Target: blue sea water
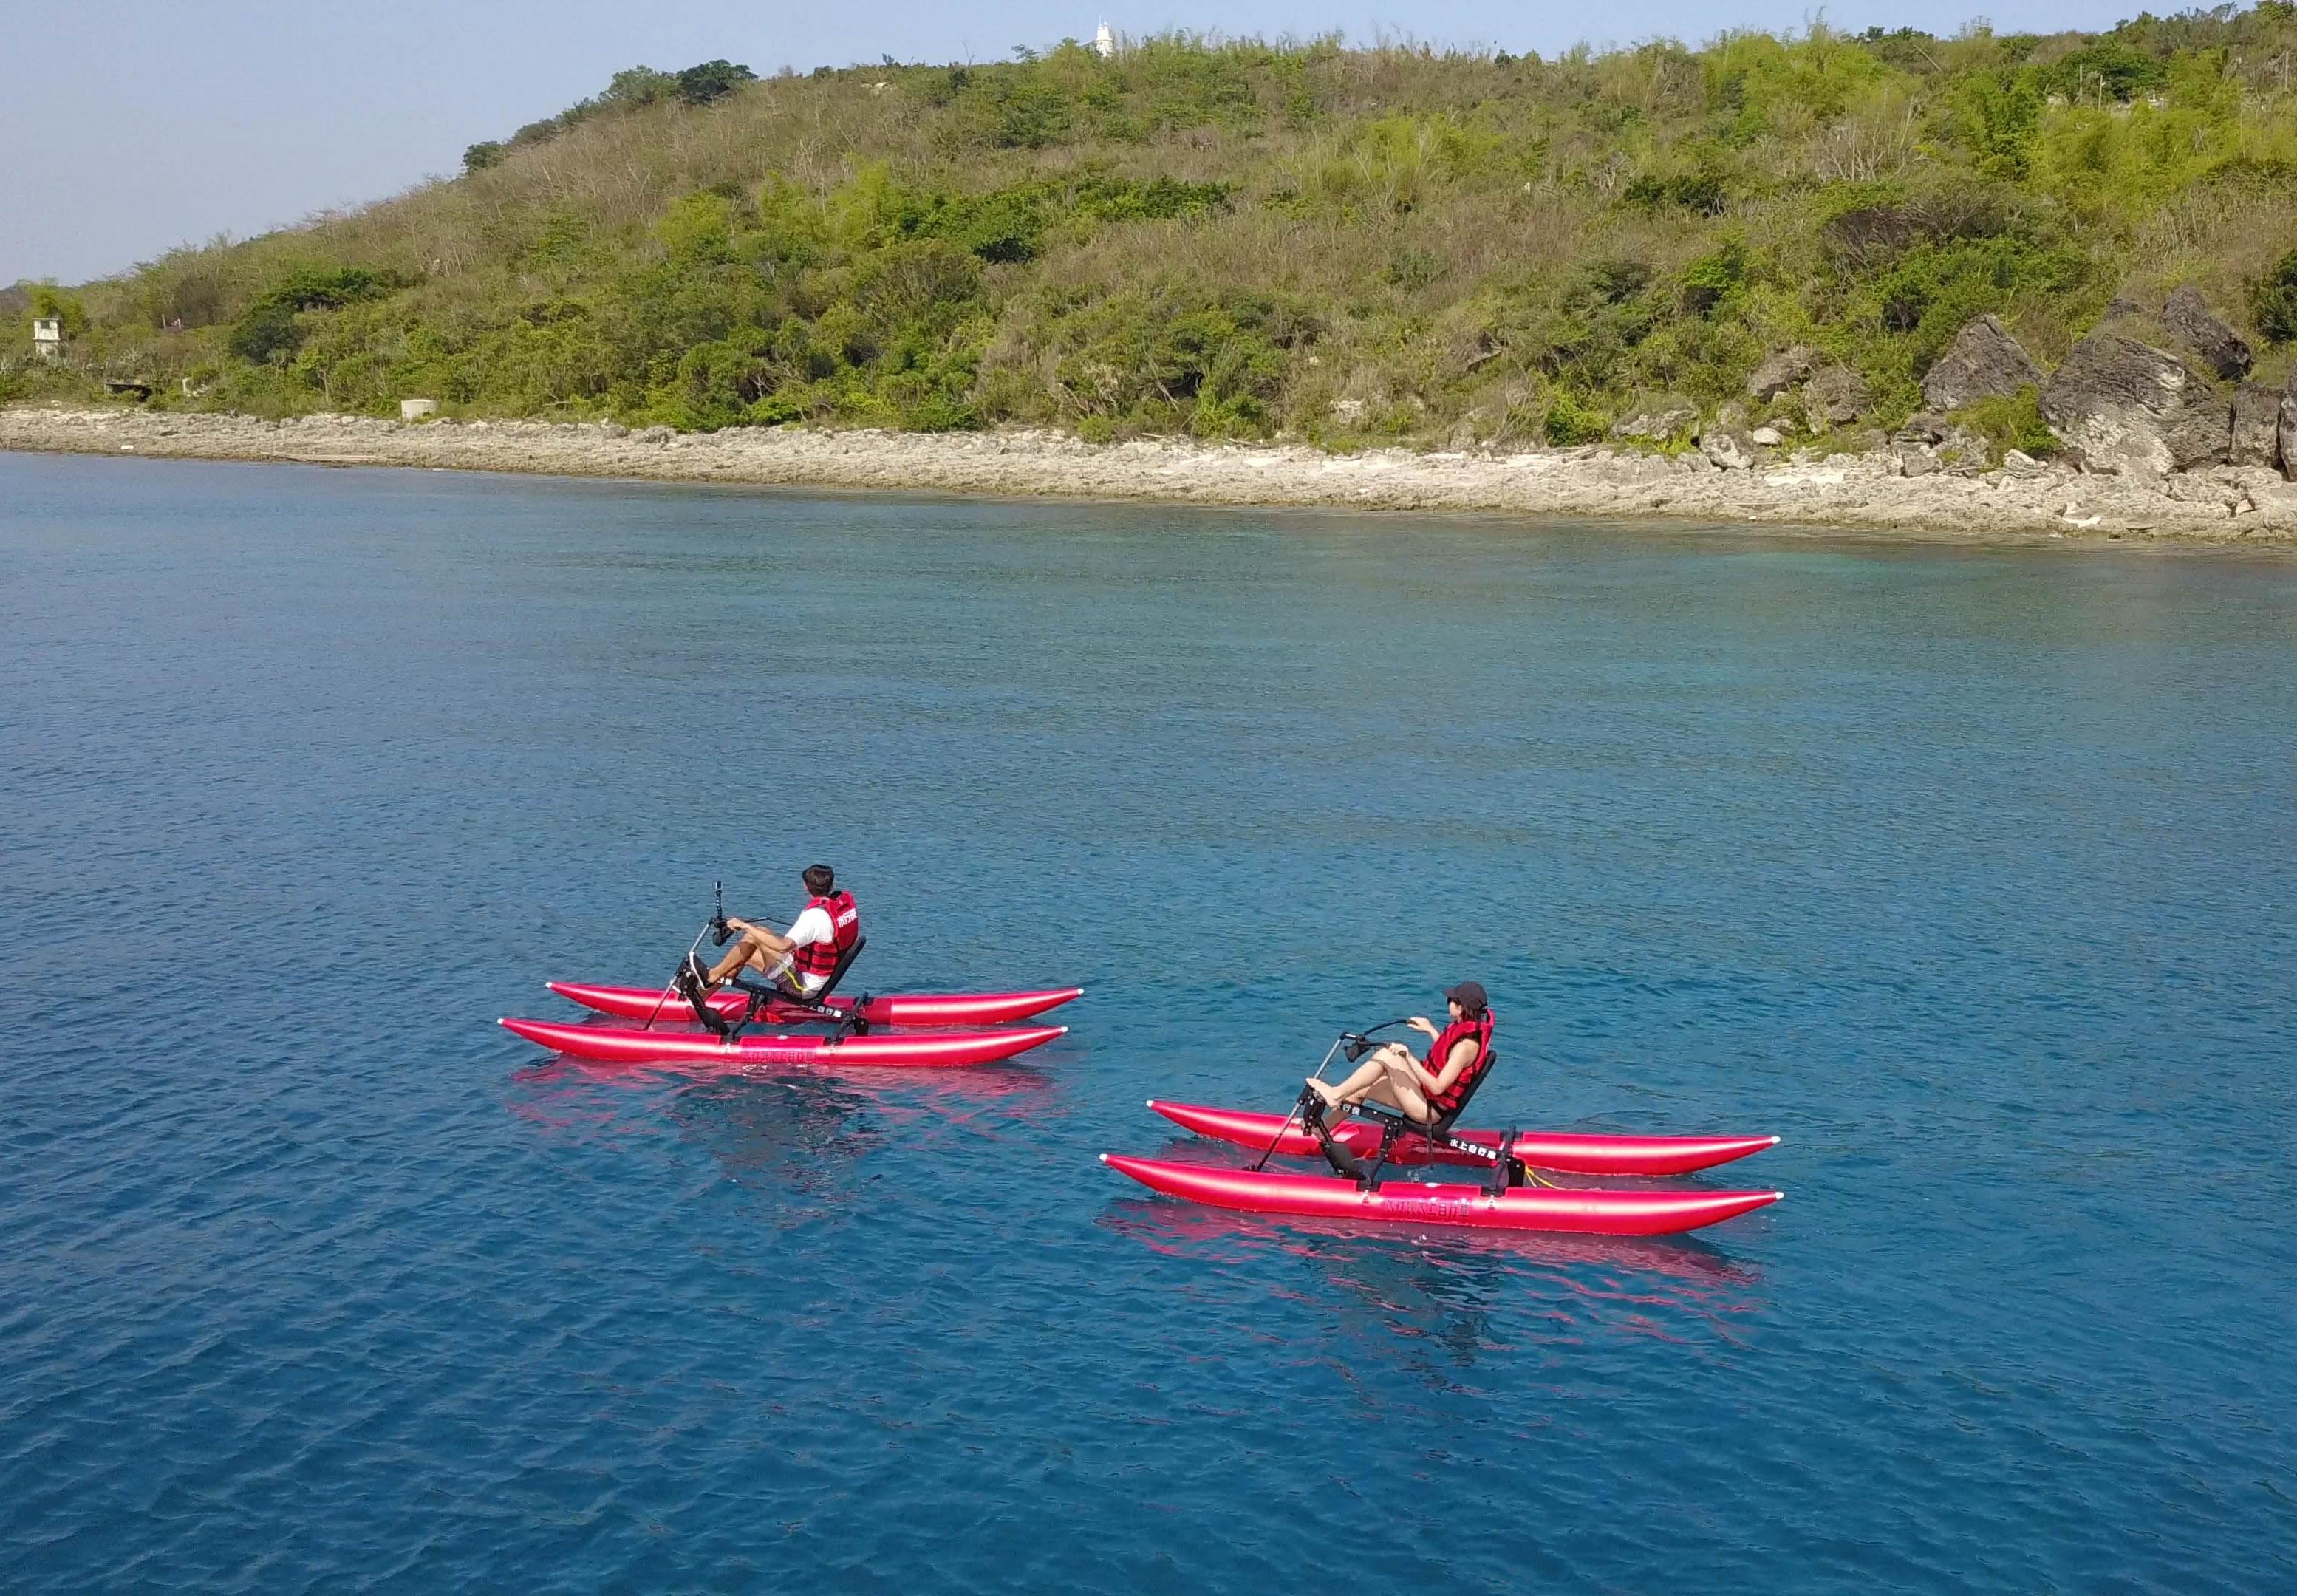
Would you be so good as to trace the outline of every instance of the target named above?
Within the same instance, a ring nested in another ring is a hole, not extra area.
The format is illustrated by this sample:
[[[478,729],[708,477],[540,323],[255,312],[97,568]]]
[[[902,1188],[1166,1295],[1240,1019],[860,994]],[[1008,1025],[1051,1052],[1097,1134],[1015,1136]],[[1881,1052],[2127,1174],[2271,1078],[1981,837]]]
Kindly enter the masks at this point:
[[[9,1591],[1347,1590],[2255,1592],[2297,1588],[2297,560],[2260,553],[1955,547],[1684,530],[810,496],[403,473],[0,457],[0,1588]],[[1779,1149],[1702,1179],[1785,1189],[1782,1205],[1682,1241],[1365,1232],[1233,1217],[1146,1196],[1094,1156],[1190,1148],[1140,1107],[1149,1094],[1280,1110],[1337,1029],[1418,1010],[1465,975],[1493,990],[1504,1059],[1477,1117],[1530,1126],[1779,1132]],[[809,860],[832,860],[863,902],[871,942],[854,982],[879,992],[1084,983],[1070,1036],[1014,1065],[947,1077],[697,1076],[555,1065],[490,1023],[501,1013],[572,1017],[545,979],[655,980],[688,942],[721,876],[734,909],[786,917]]]

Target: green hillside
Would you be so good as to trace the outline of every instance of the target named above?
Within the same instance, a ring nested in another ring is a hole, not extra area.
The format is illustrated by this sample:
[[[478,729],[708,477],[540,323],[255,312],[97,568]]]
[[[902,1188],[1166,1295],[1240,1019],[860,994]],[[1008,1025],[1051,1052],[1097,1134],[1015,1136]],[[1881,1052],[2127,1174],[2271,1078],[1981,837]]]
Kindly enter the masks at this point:
[[[1144,432],[1433,444],[1585,441],[1658,394],[1722,405],[1768,350],[1806,343],[1863,376],[1871,398],[1843,437],[1914,410],[1919,376],[1972,316],[1993,310],[2046,366],[2122,296],[2147,303],[2189,282],[2279,370],[2297,323],[2297,7],[2268,4],[2136,21],[2103,35],[1753,34],[1557,58],[1151,38],[1106,60],[1074,44],[990,66],[879,66],[755,80],[732,63],[622,73],[598,99],[471,151],[464,176],[250,242],[186,249],[62,299],[77,328],[65,370],[33,366],[22,314],[10,317],[0,397],[89,391],[106,374],[155,381],[159,402],[273,414],[320,409],[392,414],[400,397],[433,396],[453,414],[618,419],[698,428],[809,422],[935,429],[1040,422],[1103,438]]]

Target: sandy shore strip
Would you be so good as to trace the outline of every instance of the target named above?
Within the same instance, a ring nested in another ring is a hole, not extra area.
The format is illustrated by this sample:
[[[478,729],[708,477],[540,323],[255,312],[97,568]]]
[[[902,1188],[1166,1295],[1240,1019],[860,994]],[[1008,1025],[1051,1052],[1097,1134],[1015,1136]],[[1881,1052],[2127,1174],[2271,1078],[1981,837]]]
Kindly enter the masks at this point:
[[[699,482],[1410,511],[1453,511],[1916,531],[1969,539],[2049,537],[2297,544],[2297,486],[2266,467],[2218,467],[2153,482],[2038,465],[1967,474],[1944,469],[1911,476],[1893,454],[1782,458],[1743,470],[1720,470],[1695,451],[1673,460],[1598,447],[1500,454],[1380,450],[1334,456],[1312,448],[1142,440],[1099,446],[1047,431],[935,434],[778,428],[679,435],[670,429],[495,421],[404,423],[332,415],[272,422],[235,415],[20,406],[0,409],[0,449],[437,468]]]

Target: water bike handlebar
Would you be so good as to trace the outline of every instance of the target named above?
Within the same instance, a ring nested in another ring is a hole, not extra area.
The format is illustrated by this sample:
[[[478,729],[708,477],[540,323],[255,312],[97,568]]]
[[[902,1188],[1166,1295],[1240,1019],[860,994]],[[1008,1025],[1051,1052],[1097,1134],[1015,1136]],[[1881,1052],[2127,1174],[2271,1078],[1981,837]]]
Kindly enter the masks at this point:
[[[1372,1049],[1371,1037],[1381,1032],[1411,1025],[1410,1017],[1399,1017],[1354,1032],[1342,1032],[1338,1041],[1345,1049],[1351,1062],[1357,1060]]]

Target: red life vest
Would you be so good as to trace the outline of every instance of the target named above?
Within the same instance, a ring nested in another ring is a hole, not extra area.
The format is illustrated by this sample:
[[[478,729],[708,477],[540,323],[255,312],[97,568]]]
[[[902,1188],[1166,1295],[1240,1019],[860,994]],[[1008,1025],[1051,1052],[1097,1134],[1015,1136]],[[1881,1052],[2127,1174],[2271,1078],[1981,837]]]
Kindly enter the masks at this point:
[[[859,939],[858,910],[850,892],[838,892],[829,896],[811,898],[804,909],[822,908],[830,920],[832,934],[830,940],[814,942],[796,948],[792,954],[792,970],[809,989],[818,985],[835,970],[840,958]]]
[[[1452,1049],[1462,1040],[1472,1040],[1478,1043],[1478,1055],[1443,1093],[1429,1093],[1429,1101],[1439,1115],[1454,1112],[1489,1065],[1492,1057],[1491,1041],[1494,1024],[1493,1013],[1487,1008],[1479,1018],[1453,1021],[1445,1026],[1426,1055],[1430,1074],[1439,1076],[1448,1063]]]

